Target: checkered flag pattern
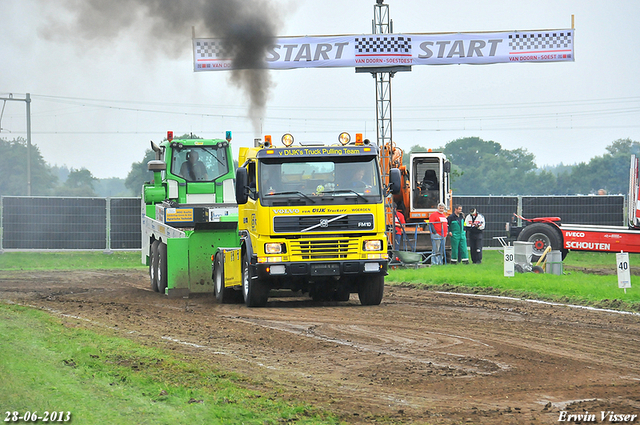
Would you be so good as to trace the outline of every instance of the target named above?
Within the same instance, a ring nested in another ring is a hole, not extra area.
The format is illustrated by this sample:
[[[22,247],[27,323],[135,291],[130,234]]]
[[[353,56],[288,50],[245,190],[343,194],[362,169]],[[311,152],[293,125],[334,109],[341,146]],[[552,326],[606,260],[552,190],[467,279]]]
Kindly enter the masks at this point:
[[[224,59],[224,52],[221,43],[214,41],[196,41],[196,56],[199,58],[203,58]]]
[[[355,37],[356,46],[355,44],[356,53],[376,53],[383,54],[396,53],[401,54],[406,53],[410,53],[411,49],[411,37],[380,36],[370,36],[366,37]]]
[[[533,50],[540,50],[564,48],[571,48],[572,42],[572,35],[568,32],[561,32],[557,33],[521,33],[509,35],[509,45],[512,51]]]

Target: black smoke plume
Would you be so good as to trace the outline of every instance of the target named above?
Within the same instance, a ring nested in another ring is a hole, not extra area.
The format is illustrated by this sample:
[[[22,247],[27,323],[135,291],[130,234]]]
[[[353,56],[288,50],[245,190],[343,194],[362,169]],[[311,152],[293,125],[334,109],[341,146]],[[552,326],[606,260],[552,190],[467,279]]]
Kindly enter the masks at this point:
[[[267,0],[57,0],[69,14],[63,17],[57,15],[51,18],[47,26],[40,29],[40,34],[48,39],[77,40],[83,42],[108,41],[125,31],[144,31],[146,40],[141,41],[141,48],[151,46],[174,56],[180,56],[191,49],[190,36],[192,27],[207,30],[204,36],[222,39],[225,51],[233,57],[233,69],[231,73],[231,81],[245,92],[250,101],[249,112],[255,131],[259,132],[259,122],[264,113],[271,83],[264,61],[266,50],[276,37],[275,30],[278,19],[275,7]],[[41,0],[51,6],[52,0]]]

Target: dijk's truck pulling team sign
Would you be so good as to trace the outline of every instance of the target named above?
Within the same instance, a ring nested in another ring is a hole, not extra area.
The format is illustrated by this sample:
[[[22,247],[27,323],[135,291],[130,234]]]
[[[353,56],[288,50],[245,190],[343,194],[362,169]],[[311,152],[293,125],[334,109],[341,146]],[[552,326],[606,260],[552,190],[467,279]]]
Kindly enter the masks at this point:
[[[388,34],[312,37],[280,37],[267,50],[265,57],[265,68],[273,69],[313,68],[318,67],[371,67],[458,64],[486,64],[510,62],[543,62],[574,61],[574,30],[570,29],[551,30],[478,33],[425,34]],[[194,71],[228,70],[232,68],[232,55],[226,51],[223,39],[198,38],[193,40],[194,58]]]

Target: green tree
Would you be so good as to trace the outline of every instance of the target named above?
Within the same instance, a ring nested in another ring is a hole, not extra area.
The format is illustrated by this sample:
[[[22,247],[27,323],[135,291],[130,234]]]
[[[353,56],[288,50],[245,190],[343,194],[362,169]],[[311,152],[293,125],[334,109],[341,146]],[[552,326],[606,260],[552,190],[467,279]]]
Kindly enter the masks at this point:
[[[155,153],[150,149],[146,149],[145,155],[141,161],[132,163],[130,172],[128,174],[125,180],[125,187],[135,195],[139,197],[142,186],[145,182],[149,182],[153,181],[153,173],[148,170],[148,162],[155,159]]]
[[[95,197],[97,195],[94,189],[94,182],[98,180],[93,176],[91,172],[85,168],[82,168],[78,170],[72,168],[65,182],[55,190],[56,195],[61,196],[88,197]]]
[[[0,139],[0,179],[0,195],[7,196],[25,196],[28,194],[27,173],[27,144],[25,139],[19,138],[11,140]],[[52,173],[50,168],[44,160],[37,145],[32,145],[30,153],[31,177],[31,194],[35,196],[42,195],[49,195],[57,183],[57,177]]]
[[[628,188],[630,158],[632,154],[640,155],[640,143],[627,139],[616,140],[606,147],[607,153],[593,158],[588,162],[583,162],[574,166],[569,170],[558,174],[558,194],[595,194],[600,189],[604,189],[610,194],[627,194]]]
[[[549,185],[551,190],[555,189],[555,176],[548,172],[539,172],[535,163],[535,157],[525,149],[506,150],[502,148],[500,144],[492,141],[485,141],[477,137],[468,137],[454,140],[445,145],[444,152],[452,163],[453,170],[460,174],[452,179],[452,188],[457,195],[515,195],[542,194]]]
[[[112,197],[133,196],[131,195],[137,196],[140,194],[136,193],[132,193],[125,187],[124,182],[125,180],[122,178],[110,177],[112,178],[99,179],[95,182],[94,187],[95,191],[99,197]]]

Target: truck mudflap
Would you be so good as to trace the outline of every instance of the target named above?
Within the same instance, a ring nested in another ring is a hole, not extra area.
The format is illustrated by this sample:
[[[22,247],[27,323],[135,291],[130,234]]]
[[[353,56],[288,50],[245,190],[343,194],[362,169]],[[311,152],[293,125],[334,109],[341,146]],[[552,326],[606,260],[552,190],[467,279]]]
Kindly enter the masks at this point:
[[[351,260],[349,261],[307,262],[309,263],[296,262],[260,263],[252,265],[257,276],[261,279],[265,279],[283,277],[305,277],[309,279],[346,276],[387,276],[388,260]]]

